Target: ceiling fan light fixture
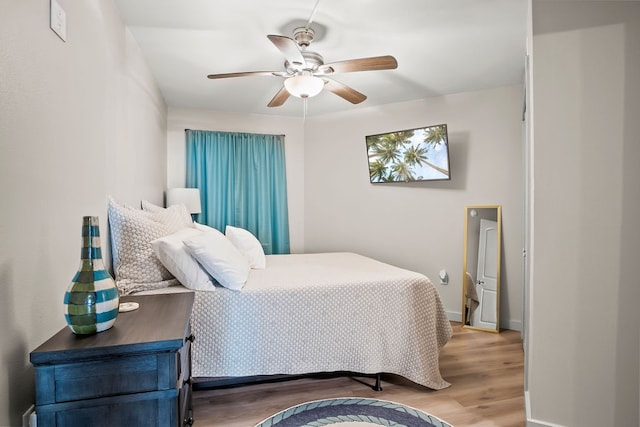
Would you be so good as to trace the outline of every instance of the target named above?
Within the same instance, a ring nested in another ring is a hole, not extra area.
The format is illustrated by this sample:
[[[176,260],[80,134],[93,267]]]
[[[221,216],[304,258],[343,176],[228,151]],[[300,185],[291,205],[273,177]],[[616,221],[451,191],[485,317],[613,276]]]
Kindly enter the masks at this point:
[[[322,90],[324,86],[324,81],[320,78],[312,75],[300,74],[288,78],[284,81],[284,85],[287,91],[292,95],[299,98],[309,98],[318,95]]]

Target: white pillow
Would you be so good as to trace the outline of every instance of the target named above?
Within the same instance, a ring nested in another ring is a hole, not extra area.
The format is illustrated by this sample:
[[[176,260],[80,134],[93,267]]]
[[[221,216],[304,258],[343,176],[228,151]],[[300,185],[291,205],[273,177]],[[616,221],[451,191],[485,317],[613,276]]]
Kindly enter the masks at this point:
[[[141,206],[142,210],[149,212],[160,212],[164,210],[165,208],[154,204],[146,200],[141,200]]]
[[[194,227],[199,230],[205,232],[216,232],[220,233],[220,231],[215,228],[202,224],[199,223],[194,221]]]
[[[134,292],[163,288],[177,283],[170,272],[166,269],[155,255],[151,246],[150,241],[166,236],[185,227],[194,227],[190,215],[184,206],[180,205],[157,212],[147,212],[131,208],[120,204],[110,197],[108,204],[108,214],[111,237],[113,268],[116,282],[121,294],[125,295]]]
[[[245,284],[248,278],[250,269],[248,262],[244,257],[226,237],[220,232],[212,228],[211,230],[189,238],[183,241],[188,248],[191,254],[203,267],[220,285],[233,290],[240,290]]]
[[[202,234],[202,232],[194,228],[186,228],[167,236],[151,241],[151,245],[155,254],[167,269],[181,284],[190,289],[197,290],[211,290],[214,286],[211,277],[191,255],[187,247],[183,244],[183,240],[195,236]]]
[[[240,228],[227,225],[225,231],[226,236],[245,257],[249,263],[250,267],[256,269],[264,269],[266,266],[266,258],[262,246],[257,238],[252,233],[247,230]]]

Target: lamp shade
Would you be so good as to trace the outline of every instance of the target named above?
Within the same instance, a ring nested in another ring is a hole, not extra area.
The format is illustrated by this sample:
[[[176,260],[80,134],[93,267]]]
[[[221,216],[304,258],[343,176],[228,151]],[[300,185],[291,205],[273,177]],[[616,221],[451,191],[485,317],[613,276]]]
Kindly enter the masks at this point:
[[[184,204],[192,215],[201,213],[201,208],[200,193],[198,188],[173,188],[168,190],[167,189],[166,201],[166,205],[170,206],[178,204]]]
[[[318,95],[322,90],[324,86],[324,82],[321,78],[310,75],[302,74],[287,78],[284,82],[285,89],[292,95],[301,98],[309,98]]]

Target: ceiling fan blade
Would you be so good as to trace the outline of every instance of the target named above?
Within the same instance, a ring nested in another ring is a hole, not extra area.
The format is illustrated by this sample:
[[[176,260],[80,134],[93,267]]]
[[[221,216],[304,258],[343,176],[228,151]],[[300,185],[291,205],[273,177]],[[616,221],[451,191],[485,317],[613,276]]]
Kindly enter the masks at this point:
[[[354,104],[360,103],[367,99],[365,95],[343,84],[331,79],[323,78],[325,82],[325,88],[331,92]]]
[[[277,71],[254,71],[250,72],[239,72],[229,73],[215,74],[211,74],[207,76],[210,79],[216,79],[237,77],[252,76],[285,76],[286,74],[285,72]]]
[[[290,64],[300,66],[304,66],[306,62],[299,48],[297,43],[292,39],[288,37],[284,36],[276,35],[268,35],[269,40],[281,51],[287,60]]]
[[[268,104],[268,107],[277,107],[283,105],[285,101],[289,98],[289,93],[284,86],[276,93],[276,94]]]
[[[366,58],[354,59],[325,64],[319,67],[318,72],[321,74],[341,73],[363,71],[383,70],[394,69],[398,66],[396,59],[390,55],[385,56],[371,57]]]

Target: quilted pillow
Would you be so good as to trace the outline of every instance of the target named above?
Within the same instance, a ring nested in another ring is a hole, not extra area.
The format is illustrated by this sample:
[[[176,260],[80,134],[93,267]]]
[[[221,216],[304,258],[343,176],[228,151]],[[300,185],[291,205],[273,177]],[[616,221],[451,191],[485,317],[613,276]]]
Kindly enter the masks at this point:
[[[214,285],[210,276],[202,267],[191,255],[187,248],[183,243],[183,240],[202,234],[202,232],[194,228],[186,228],[167,236],[151,241],[151,245],[155,254],[162,263],[181,284],[190,289],[197,290],[211,290]]]
[[[166,236],[184,228],[193,226],[190,216],[185,207],[180,205],[158,212],[147,212],[123,206],[110,197],[108,205],[108,214],[112,248],[113,267],[116,283],[121,294],[124,295],[140,291],[163,288],[178,283],[155,255],[150,243],[153,240]]]
[[[226,236],[245,257],[249,263],[250,267],[256,269],[264,269],[266,266],[266,259],[264,251],[258,239],[250,232],[244,229],[227,225],[225,231]]]
[[[220,285],[233,290],[240,290],[245,284],[248,278],[250,269],[248,262],[244,257],[226,237],[219,231],[211,228],[211,231],[204,232],[199,235],[188,238],[183,241],[191,254],[202,266]]]

